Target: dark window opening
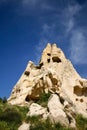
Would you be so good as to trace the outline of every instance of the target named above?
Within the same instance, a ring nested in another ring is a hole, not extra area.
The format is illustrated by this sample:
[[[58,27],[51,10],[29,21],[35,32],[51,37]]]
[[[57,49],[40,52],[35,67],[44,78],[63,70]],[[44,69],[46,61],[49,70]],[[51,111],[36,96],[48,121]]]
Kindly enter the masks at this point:
[[[76,98],[76,101],[78,101],[78,98]]]
[[[30,72],[29,71],[25,71],[24,74],[27,76],[29,76]]]
[[[28,94],[25,99],[25,101],[29,102],[30,101],[29,96]]]
[[[39,66],[42,67],[43,65],[43,63],[40,63]]]
[[[39,66],[36,66],[37,69],[41,69],[41,68],[43,65],[43,63],[40,63]]]
[[[40,80],[43,80],[43,77],[41,77]]]
[[[81,87],[77,85],[75,86],[74,87],[74,94],[78,95],[79,96],[83,96],[81,95],[87,96],[87,88],[83,87],[85,88],[81,88]]]
[[[50,61],[50,59],[47,59],[48,64]]]
[[[61,59],[58,57],[52,57],[53,62],[57,62],[57,63],[61,62]]]
[[[77,85],[75,86],[74,87],[74,94],[76,94],[78,96],[82,96],[82,88],[79,88],[81,87]]]
[[[83,86],[83,82],[81,81],[78,82],[82,85],[80,86]]]
[[[87,96],[87,87],[84,87],[83,90],[83,95],[86,96]]]
[[[81,98],[80,101],[81,102],[85,101]]]
[[[49,56],[51,56],[51,54],[49,53],[46,54]]]

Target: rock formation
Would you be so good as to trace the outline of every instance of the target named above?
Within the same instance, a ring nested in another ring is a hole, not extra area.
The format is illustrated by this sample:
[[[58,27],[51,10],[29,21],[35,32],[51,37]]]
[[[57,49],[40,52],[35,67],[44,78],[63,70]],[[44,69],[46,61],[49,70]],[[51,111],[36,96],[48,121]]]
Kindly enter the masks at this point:
[[[12,91],[11,95],[8,100],[8,103],[20,105],[25,105],[30,103],[30,114],[31,112],[33,114],[34,111],[35,114],[35,110],[32,112],[33,108],[32,110],[31,108],[34,107],[31,102],[31,101],[35,102],[38,101],[43,93],[50,93],[51,95],[48,101],[47,107],[49,111],[47,112],[47,110],[44,108],[43,108],[37,104],[36,107],[39,107],[37,111],[38,111],[39,114],[39,108],[41,107],[42,111],[40,111],[44,115],[47,113],[47,115],[51,120],[53,122],[60,122],[68,126],[75,127],[75,120],[74,118],[76,114],[81,114],[86,117],[87,117],[87,81],[86,79],[82,79],[78,73],[76,71],[70,61],[66,58],[64,54],[60,48],[57,48],[56,44],[52,44],[52,46],[49,42],[46,47],[43,51],[41,59],[38,66],[34,65],[34,63],[30,61],[29,62],[26,68],[21,77],[17,83],[14,87]]]

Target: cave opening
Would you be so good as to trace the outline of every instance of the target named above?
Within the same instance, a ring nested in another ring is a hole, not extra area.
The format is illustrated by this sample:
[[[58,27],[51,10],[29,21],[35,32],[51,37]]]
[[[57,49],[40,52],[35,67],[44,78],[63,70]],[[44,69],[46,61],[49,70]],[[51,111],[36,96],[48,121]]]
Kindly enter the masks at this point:
[[[56,57],[52,57],[52,61],[55,62],[60,63],[61,61],[61,59],[59,57],[55,56]]]

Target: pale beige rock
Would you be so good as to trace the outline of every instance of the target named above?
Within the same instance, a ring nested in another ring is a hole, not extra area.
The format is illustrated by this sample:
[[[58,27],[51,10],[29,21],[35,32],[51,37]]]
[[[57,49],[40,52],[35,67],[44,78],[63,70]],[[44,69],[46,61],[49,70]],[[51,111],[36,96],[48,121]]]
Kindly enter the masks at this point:
[[[48,102],[49,116],[52,122],[54,123],[58,123],[59,122],[64,125],[68,126],[69,124],[69,122],[65,113],[63,110],[63,108],[62,104],[61,104],[58,96],[54,94],[50,97],[50,98]]]
[[[61,106],[59,109],[58,114],[61,113],[62,113],[63,120],[67,120],[68,119],[67,123],[69,120],[68,117],[72,119],[72,121],[68,124],[74,127],[75,126],[75,122],[74,115],[77,114],[81,114],[86,117],[87,117],[87,81],[86,79],[82,79],[78,73],[77,73],[72,64],[65,56],[63,52],[60,48],[57,48],[56,44],[50,45],[52,44],[48,43],[46,48],[43,51],[40,62],[38,66],[34,65],[34,63],[30,61],[27,66],[21,77],[17,83],[14,87],[12,91],[11,95],[8,100],[8,103],[20,105],[25,105],[29,103],[33,100],[33,102],[39,99],[43,92],[48,93],[57,94],[57,98],[58,102],[56,102],[57,106]],[[58,121],[59,117],[59,114],[57,119],[54,119]],[[52,100],[54,104],[55,101]],[[65,102],[69,105],[65,105],[66,103]],[[53,112],[50,109],[51,113]]]
[[[69,126],[73,128],[77,127],[76,126],[76,122],[74,118],[75,116],[75,111],[74,106],[73,108],[71,104],[69,104],[65,99],[63,106],[64,104],[63,108],[64,106],[64,111],[66,114],[68,118],[69,122]]]
[[[50,59],[51,53],[51,46],[49,42],[47,45],[47,46],[43,51],[42,56],[40,61],[40,65],[47,65],[49,60],[47,59]]]
[[[47,108],[45,108],[36,103],[32,103],[29,108],[29,113],[26,115],[31,116],[42,116],[44,118],[42,119],[47,119],[48,115]]]
[[[29,123],[25,123],[25,122],[17,129],[20,130],[30,130],[30,124]]]

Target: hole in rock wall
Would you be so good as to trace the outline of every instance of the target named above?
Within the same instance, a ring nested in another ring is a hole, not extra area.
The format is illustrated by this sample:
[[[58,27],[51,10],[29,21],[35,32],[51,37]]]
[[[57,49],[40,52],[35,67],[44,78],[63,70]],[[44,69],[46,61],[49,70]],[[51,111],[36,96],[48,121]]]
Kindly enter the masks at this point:
[[[41,69],[41,68],[43,65],[43,63],[40,63],[39,66],[36,66],[37,69]]]
[[[78,101],[78,98],[76,98],[76,101]]]
[[[76,94],[78,96],[83,96],[81,95],[87,96],[87,88],[85,87],[81,88],[81,87],[77,85],[75,86],[74,87],[74,94]]]
[[[41,64],[38,66],[42,67],[43,65],[43,63],[39,63]]]
[[[51,56],[51,54],[49,53],[46,54],[49,56]]]
[[[81,98],[80,101],[81,102],[85,101]]]
[[[29,102],[30,100],[29,95],[27,95],[25,99],[25,101]]]
[[[82,85],[80,86],[83,86],[83,82],[81,81],[78,82]]]
[[[57,85],[58,81],[58,79],[54,78],[52,74],[50,73],[49,72],[49,76],[53,84],[53,85]]]
[[[68,115],[67,115],[69,121],[69,125],[72,121],[72,118]]]
[[[29,76],[30,72],[29,71],[25,71],[24,74],[27,76]]]
[[[60,96],[59,97],[61,104],[64,104],[64,98]]]
[[[83,95],[86,96],[87,96],[87,87],[84,87],[83,90]]]
[[[60,61],[61,63],[61,59],[59,57],[55,56],[56,57],[52,57],[52,61],[55,62],[59,63]]]
[[[52,80],[53,85],[57,85],[58,81],[56,78],[52,78],[51,80]]]
[[[50,61],[50,59],[47,59],[48,64]]]
[[[80,86],[76,85],[75,87],[74,85],[74,94],[76,94],[78,96],[82,96],[82,88]]]

